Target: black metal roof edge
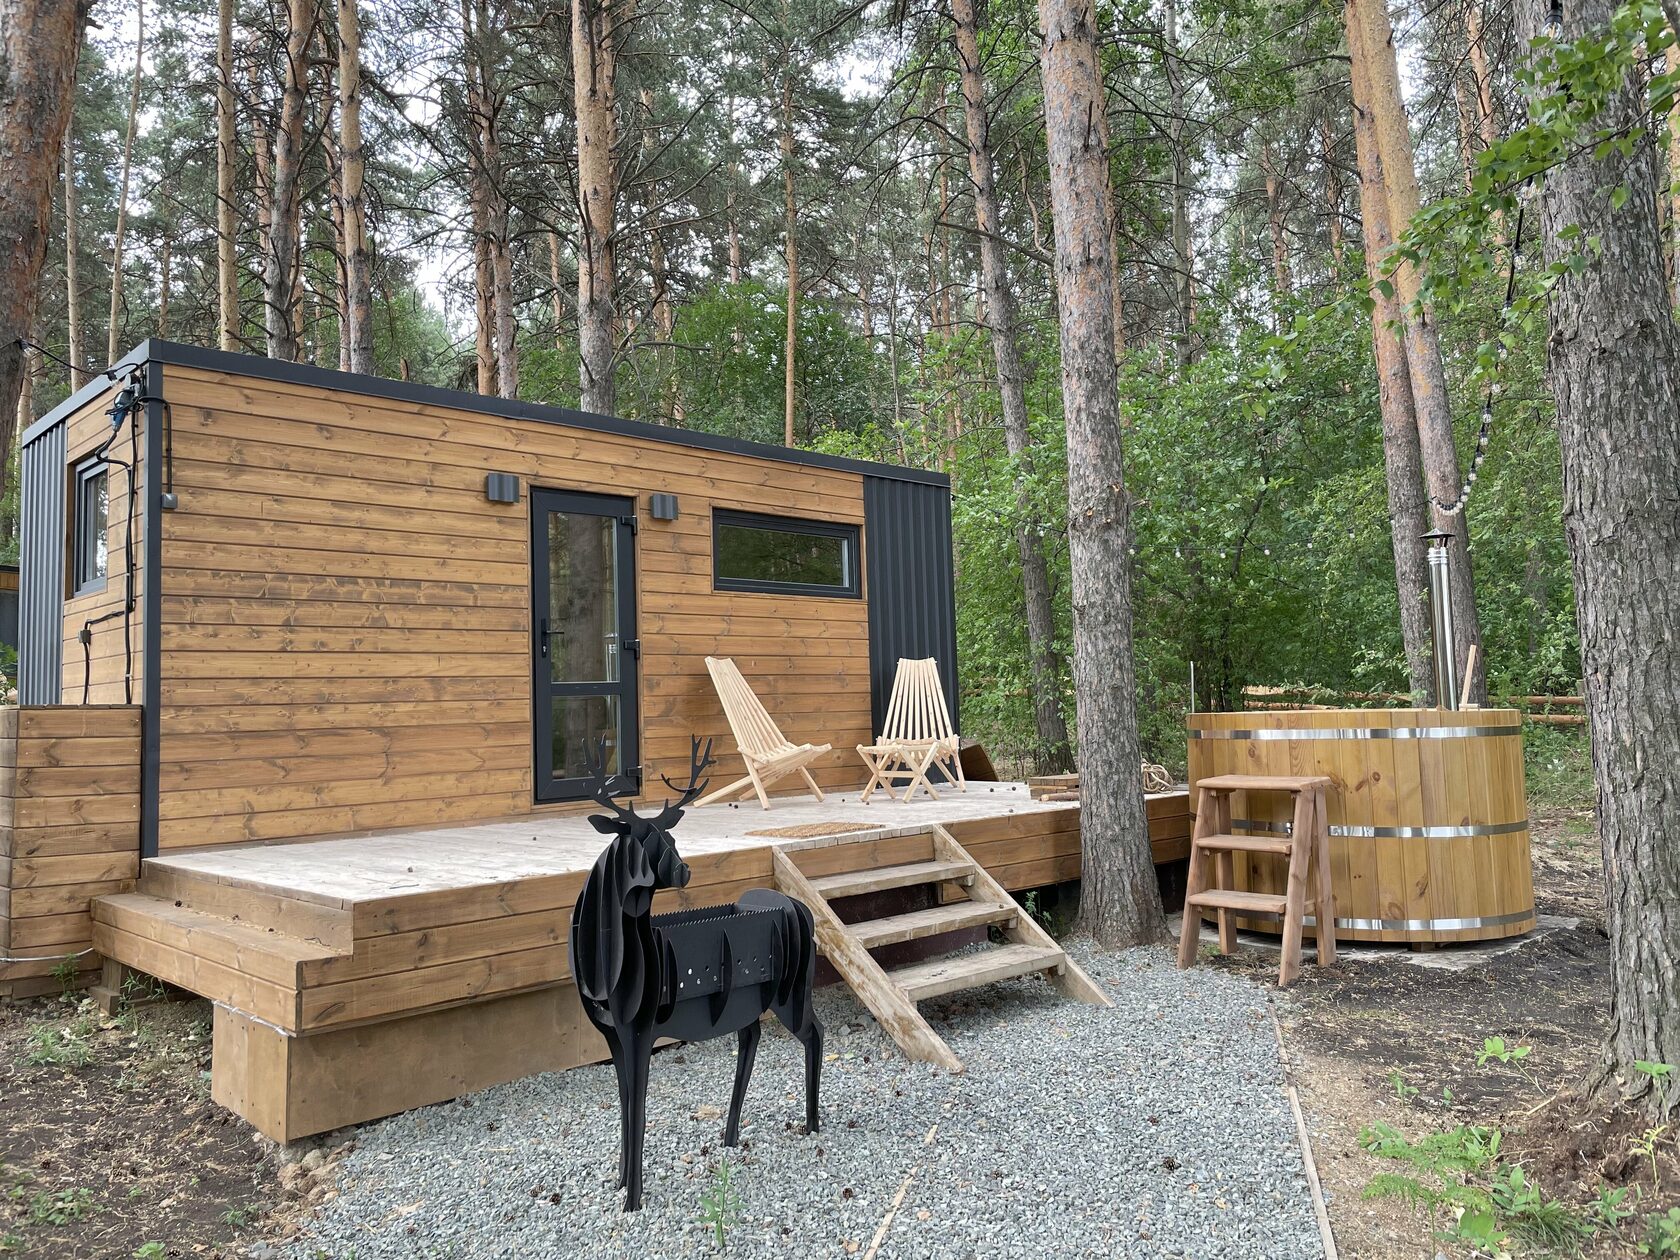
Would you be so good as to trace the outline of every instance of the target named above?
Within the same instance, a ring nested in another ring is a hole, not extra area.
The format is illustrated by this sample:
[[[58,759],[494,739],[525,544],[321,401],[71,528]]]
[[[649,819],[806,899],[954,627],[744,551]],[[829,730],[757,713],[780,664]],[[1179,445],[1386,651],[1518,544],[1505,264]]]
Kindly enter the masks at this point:
[[[93,374],[90,380],[26,429],[19,441],[20,446],[26,446],[110,388],[115,378],[130,368],[146,363],[154,358],[156,348],[170,344],[151,339],[139,344],[107,369]]]
[[[508,400],[405,381],[336,371],[309,364],[280,361],[252,354],[230,352],[152,338],[140,345],[118,362],[118,368],[150,359],[166,364],[360,394],[394,401],[445,407],[512,419],[535,421],[732,454],[949,488],[948,474],[796,449],[518,400]],[[33,426],[24,441],[96,395],[107,383],[102,379],[87,386]]]

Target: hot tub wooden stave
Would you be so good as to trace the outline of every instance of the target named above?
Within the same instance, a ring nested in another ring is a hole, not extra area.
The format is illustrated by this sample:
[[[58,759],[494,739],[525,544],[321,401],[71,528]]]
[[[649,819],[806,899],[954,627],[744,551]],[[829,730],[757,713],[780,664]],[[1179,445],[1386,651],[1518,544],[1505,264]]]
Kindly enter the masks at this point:
[[[1497,939],[1521,934],[1534,928],[1529,828],[1524,787],[1520,717],[1514,710],[1372,709],[1192,714],[1189,723],[1189,781],[1224,773],[1330,776],[1334,786],[1328,797],[1333,886],[1337,897],[1338,937],[1365,941],[1438,942]],[[1288,796],[1240,793],[1233,802],[1234,831],[1283,830],[1288,820]],[[1274,856],[1237,854],[1237,886],[1255,891],[1284,892],[1284,863]],[[1277,922],[1244,918],[1241,927],[1278,932]]]

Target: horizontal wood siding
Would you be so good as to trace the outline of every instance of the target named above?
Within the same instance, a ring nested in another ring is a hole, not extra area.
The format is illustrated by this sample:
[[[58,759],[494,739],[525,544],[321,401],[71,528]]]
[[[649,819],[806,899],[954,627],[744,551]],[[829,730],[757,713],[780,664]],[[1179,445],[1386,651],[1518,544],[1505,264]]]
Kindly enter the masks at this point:
[[[122,610],[127,595],[126,566],[130,481],[128,469],[112,464],[108,473],[107,549],[108,575],[104,590],[66,599],[63,612],[62,683],[61,701],[65,704],[121,704],[140,701],[143,656],[144,512],[140,502],[136,502],[132,537],[134,609],[126,627],[131,654],[124,651],[124,619],[119,615],[91,627],[89,644],[79,641],[84,625]],[[111,391],[75,412],[68,420],[65,477],[69,482],[73,468],[110,437]],[[139,465],[137,484],[143,486],[145,453],[144,410],[133,413],[107,454],[112,459]],[[66,548],[68,553],[75,509],[73,482],[66,498]],[[124,675],[132,670],[132,693],[125,692]],[[66,583],[72,581],[71,557],[66,554]]]
[[[642,642],[642,756],[651,781],[687,770],[688,732],[717,737],[722,774],[740,765],[702,663],[706,654],[733,656],[790,738],[836,746],[815,772],[826,787],[860,782],[853,746],[871,734],[866,602],[711,591],[711,508],[720,506],[862,524],[860,475],[454,410],[171,366],[164,387],[173,407],[176,509],[164,515],[161,653],[160,847],[168,848],[517,816],[532,811],[528,521],[532,487],[634,496],[638,503],[638,628]],[[513,472],[523,483],[518,505],[490,504],[483,490],[487,472]],[[681,518],[665,524],[646,516],[648,494],[679,495]]]
[[[131,888],[139,870],[140,710],[133,706],[0,708],[0,955],[31,960],[0,964],[0,996],[19,997],[58,990],[63,982],[56,973],[64,958],[92,947],[91,899]],[[85,954],[71,960],[72,970],[82,981],[98,967],[97,957]]]

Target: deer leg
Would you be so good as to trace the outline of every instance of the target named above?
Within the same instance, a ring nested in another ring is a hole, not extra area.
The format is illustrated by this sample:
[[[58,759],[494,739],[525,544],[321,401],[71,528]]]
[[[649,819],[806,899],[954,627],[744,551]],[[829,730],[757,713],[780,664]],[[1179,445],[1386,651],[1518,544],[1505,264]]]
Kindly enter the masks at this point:
[[[753,1068],[762,1030],[761,1021],[755,1020],[738,1031],[738,1053],[734,1083],[723,1143],[731,1147],[737,1145],[741,1111]]]
[[[627,1039],[629,1083],[628,1169],[625,1211],[639,1211],[642,1205],[643,1153],[646,1124],[646,1098],[653,1037],[646,1033],[632,1033]]]
[[[600,1027],[601,1031],[609,1046],[619,1094],[621,1130],[620,1155],[616,1188],[623,1189],[626,1183],[630,1129],[628,1064],[623,1043],[615,1031],[607,1027]]]
[[[816,1134],[819,1130],[819,1088],[824,1040],[822,1027],[813,1016],[804,1038],[806,1075],[806,1134]]]

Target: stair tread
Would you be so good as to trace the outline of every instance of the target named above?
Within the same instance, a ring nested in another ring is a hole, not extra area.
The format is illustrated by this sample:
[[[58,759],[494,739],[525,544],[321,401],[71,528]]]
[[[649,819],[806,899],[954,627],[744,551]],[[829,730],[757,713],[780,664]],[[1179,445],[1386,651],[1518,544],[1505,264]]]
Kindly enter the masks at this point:
[[[141,892],[107,895],[94,900],[92,907],[94,921],[179,948],[186,937],[219,942],[227,950],[255,953],[289,964],[341,956],[341,952],[326,945],[168,901]]]
[[[1017,977],[1052,968],[1066,959],[1060,948],[1017,943],[988,949],[982,952],[930,960],[887,971],[888,978],[905,992],[912,1000],[919,1001],[1001,980]]]
[[[1284,836],[1242,836],[1221,834],[1201,837],[1193,842],[1200,848],[1217,851],[1242,852],[1287,855],[1293,851],[1293,838]]]
[[[1279,894],[1268,894],[1226,889],[1208,889],[1186,898],[1189,905],[1206,908],[1277,913],[1283,913],[1287,903],[1286,896]]]
[[[1015,904],[963,901],[846,925],[867,949],[975,927],[1012,922],[1019,912]]]
[[[849,872],[819,877],[810,877],[811,885],[827,899],[916,885],[942,882],[972,875],[975,870],[971,862],[935,860]]]
[[[1290,792],[1329,786],[1332,780],[1325,776],[1263,776],[1231,774],[1204,778],[1197,782],[1197,787],[1217,791],[1267,791]]]

